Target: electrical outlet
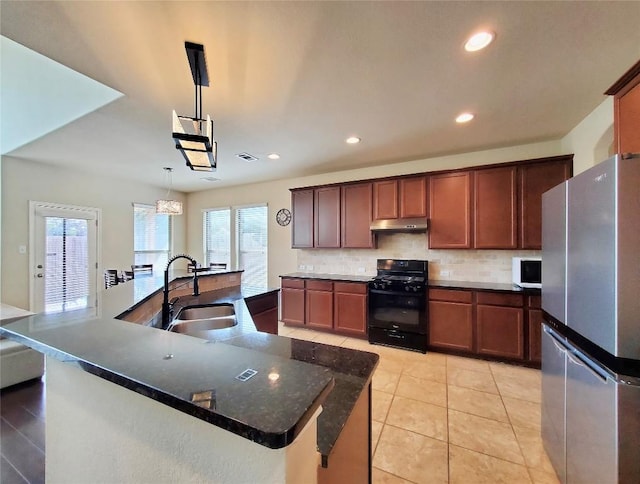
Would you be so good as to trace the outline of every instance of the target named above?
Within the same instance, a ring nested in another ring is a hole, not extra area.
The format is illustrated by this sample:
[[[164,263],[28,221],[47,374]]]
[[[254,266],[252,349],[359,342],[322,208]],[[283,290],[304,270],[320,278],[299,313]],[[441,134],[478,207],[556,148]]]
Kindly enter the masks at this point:
[[[307,268],[308,271],[313,271],[314,267],[313,265],[308,265]]]
[[[301,264],[298,266],[298,270],[304,271],[306,268],[306,266]]]
[[[449,277],[450,275],[450,271],[445,270],[441,270],[440,272],[440,276],[445,277]]]

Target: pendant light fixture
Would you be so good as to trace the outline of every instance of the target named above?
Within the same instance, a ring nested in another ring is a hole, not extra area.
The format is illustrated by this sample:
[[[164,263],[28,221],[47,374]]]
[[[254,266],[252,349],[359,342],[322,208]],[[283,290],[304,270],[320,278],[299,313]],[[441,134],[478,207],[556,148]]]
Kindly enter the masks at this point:
[[[170,195],[172,183],[171,176],[173,169],[169,167],[164,167],[165,172],[167,173],[168,183],[168,189],[166,199],[161,199],[156,201],[156,214],[177,215],[181,215],[183,212],[182,202],[175,200],[170,199]]]
[[[173,114],[173,128],[172,133],[176,148],[181,152],[188,166],[195,171],[215,171],[217,163],[217,144],[213,137],[213,122],[208,114],[205,120],[202,116],[202,86],[209,86],[209,82],[203,45],[185,42],[185,47],[195,87],[195,117],[177,115],[174,109]]]

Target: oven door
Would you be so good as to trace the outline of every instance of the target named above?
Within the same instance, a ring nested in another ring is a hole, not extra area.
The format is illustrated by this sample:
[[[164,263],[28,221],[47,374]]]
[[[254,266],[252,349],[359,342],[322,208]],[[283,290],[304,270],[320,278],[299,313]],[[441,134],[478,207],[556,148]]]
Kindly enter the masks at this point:
[[[369,327],[389,329],[421,334],[426,334],[427,323],[426,306],[426,295],[423,293],[415,293],[411,294],[399,292],[369,288]]]

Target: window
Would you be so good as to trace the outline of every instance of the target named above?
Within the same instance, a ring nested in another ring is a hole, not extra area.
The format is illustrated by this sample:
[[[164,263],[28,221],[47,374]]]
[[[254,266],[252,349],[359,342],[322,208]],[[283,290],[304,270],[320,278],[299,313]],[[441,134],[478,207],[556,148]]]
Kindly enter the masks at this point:
[[[215,209],[205,211],[203,216],[204,232],[205,266],[211,263],[226,263],[228,268],[236,268],[244,271],[242,278],[243,284],[258,287],[266,287],[268,282],[267,271],[267,242],[268,206],[264,205]]]
[[[154,205],[134,204],[134,264],[154,264],[154,271],[163,270],[169,260],[171,245],[171,223],[169,215],[161,214],[156,214]]]
[[[208,266],[211,263],[222,263],[227,264],[227,267],[231,267],[230,251],[231,243],[230,231],[231,227],[230,220],[231,209],[227,208],[209,210],[204,212],[205,255],[205,261],[204,266]]]

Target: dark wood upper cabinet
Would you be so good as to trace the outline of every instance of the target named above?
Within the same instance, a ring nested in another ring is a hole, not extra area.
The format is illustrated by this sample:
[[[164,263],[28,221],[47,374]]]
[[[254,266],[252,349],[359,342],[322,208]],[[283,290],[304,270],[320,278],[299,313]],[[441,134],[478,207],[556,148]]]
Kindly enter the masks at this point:
[[[541,230],[542,208],[541,202],[543,193],[570,178],[572,170],[572,155],[557,157],[546,162],[528,164],[518,168],[518,181],[520,197],[519,209],[519,247],[525,249],[534,249],[538,250],[542,249]]]
[[[474,175],[474,247],[480,249],[517,249],[517,242],[516,167],[511,167],[477,170]]]
[[[640,152],[640,60],[635,65],[630,68],[616,83],[607,90],[605,94],[614,95],[614,144],[616,153],[622,154],[629,153],[636,153]]]
[[[399,217],[398,194],[398,187],[397,180],[384,180],[382,181],[377,181],[373,183],[373,194],[374,212],[373,217],[375,220],[386,219],[394,219]]]
[[[403,178],[398,181],[399,187],[400,211],[399,218],[427,217],[427,180],[426,176],[417,176],[419,177]]]
[[[458,249],[471,248],[471,199],[473,172],[469,171],[461,171],[430,176],[429,201],[429,247],[433,249],[444,249],[454,248]]]
[[[340,224],[340,187],[338,186],[315,188],[314,209],[314,246],[318,248],[339,248],[341,243]]]
[[[314,246],[314,189],[306,189],[304,190],[294,190],[291,195],[292,199],[292,248],[310,248]]]
[[[374,247],[374,236],[370,229],[372,217],[372,183],[342,185],[341,218],[341,244],[343,248],[370,248]]]
[[[379,181],[373,183],[373,196],[374,212],[373,216],[374,220],[385,219],[423,217],[427,217],[427,177],[423,175],[419,176]]]

